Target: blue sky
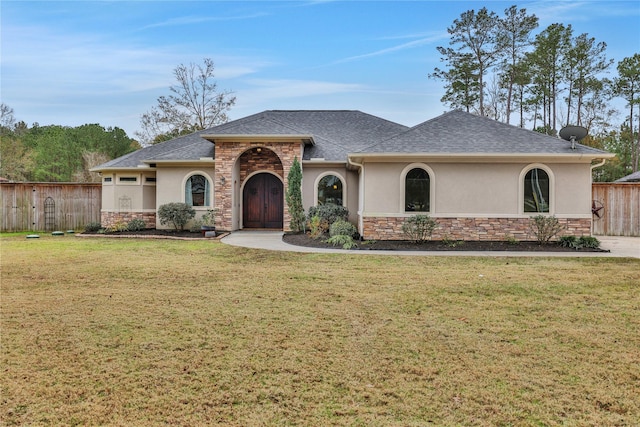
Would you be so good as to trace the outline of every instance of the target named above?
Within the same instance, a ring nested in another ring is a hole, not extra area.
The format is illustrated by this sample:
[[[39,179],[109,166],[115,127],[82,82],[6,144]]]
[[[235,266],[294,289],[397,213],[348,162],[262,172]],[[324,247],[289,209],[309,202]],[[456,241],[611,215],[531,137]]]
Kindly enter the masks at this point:
[[[169,95],[169,86],[175,83],[172,72],[178,64],[201,63],[206,56],[215,60],[218,88],[234,91],[238,102],[229,115],[233,119],[269,109],[357,109],[407,125],[414,125],[444,112],[442,83],[427,77],[440,62],[436,47],[448,45],[447,27],[465,11],[485,7],[500,14],[513,3],[540,17],[540,30],[555,22],[573,25],[575,35],[585,32],[608,45],[607,55],[616,62],[640,51],[640,2],[634,1],[335,1],[197,1],[100,1],[2,1],[1,5],[0,100],[14,109],[16,118],[25,122],[74,126],[89,123],[121,127],[133,138],[141,115],[155,105],[158,95]]]

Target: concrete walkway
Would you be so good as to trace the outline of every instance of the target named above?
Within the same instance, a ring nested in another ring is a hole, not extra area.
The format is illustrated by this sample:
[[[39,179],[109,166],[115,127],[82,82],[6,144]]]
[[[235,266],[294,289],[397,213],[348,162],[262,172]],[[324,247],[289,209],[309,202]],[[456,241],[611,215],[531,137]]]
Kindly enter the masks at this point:
[[[596,236],[601,242],[601,248],[610,250],[611,252],[536,252],[510,251],[487,251],[483,252],[473,251],[400,251],[368,250],[356,250],[350,251],[339,249],[310,248],[291,245],[282,241],[283,232],[277,231],[236,231],[223,238],[222,242],[229,245],[250,248],[283,251],[310,253],[343,253],[369,255],[394,255],[417,256],[473,256],[516,257],[625,257],[640,258],[640,237]]]

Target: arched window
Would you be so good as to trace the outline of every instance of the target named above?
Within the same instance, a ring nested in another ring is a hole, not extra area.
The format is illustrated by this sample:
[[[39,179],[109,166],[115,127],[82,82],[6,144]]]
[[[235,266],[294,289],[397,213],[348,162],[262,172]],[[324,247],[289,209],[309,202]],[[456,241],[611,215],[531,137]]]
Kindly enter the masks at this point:
[[[335,175],[327,175],[322,177],[318,183],[317,192],[317,205],[332,204],[343,206],[343,202],[344,198],[343,193],[343,184],[340,178]]]
[[[524,177],[524,186],[523,190],[524,200],[524,212],[549,213],[550,189],[550,183],[549,176],[545,170],[538,168],[533,168],[526,173]]]
[[[209,181],[204,175],[193,175],[188,178],[185,184],[185,204],[192,206],[210,206],[210,198]]]
[[[413,168],[406,174],[405,181],[405,212],[430,212],[430,177],[428,172],[421,168]]]

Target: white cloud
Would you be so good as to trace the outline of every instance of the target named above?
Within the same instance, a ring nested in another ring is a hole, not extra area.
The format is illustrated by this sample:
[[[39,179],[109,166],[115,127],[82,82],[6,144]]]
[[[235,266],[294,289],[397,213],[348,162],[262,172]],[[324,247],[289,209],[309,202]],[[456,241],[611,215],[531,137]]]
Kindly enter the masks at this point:
[[[426,36],[420,36],[420,38],[404,43],[390,47],[367,53],[353,56],[345,58],[332,62],[331,65],[355,61],[368,58],[391,54],[399,51],[416,48],[434,43],[439,41],[448,39],[449,35],[445,32],[435,33]],[[399,37],[389,38],[387,39],[408,38],[412,36],[397,36]]]
[[[268,14],[259,12],[247,15],[229,16],[203,16],[197,15],[172,18],[164,21],[148,25],[141,27],[141,30],[145,30],[153,28],[177,26],[190,25],[212,22],[235,21],[240,20],[253,19],[267,16]]]

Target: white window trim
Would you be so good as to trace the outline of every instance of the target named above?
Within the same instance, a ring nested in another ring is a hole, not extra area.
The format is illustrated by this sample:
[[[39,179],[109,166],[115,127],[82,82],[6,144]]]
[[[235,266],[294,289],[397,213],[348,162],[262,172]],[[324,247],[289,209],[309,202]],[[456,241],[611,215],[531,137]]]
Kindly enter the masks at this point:
[[[121,186],[140,186],[141,184],[141,176],[140,174],[128,173],[121,173],[123,174],[118,173],[114,178],[116,185]],[[121,181],[122,178],[135,178],[135,181]]]
[[[209,182],[209,199],[211,204],[208,206],[191,206],[195,211],[206,210],[213,208],[214,202],[214,182],[211,176],[206,172],[199,170],[189,172],[183,179],[181,185],[181,202],[185,204],[186,196],[185,189],[186,185],[186,181],[191,177],[195,175],[201,175],[205,177]]]
[[[342,195],[343,201],[342,206],[347,207],[347,189],[346,180],[340,173],[333,171],[326,171],[319,175],[316,179],[314,183],[314,206],[318,206],[318,184],[324,177],[332,175],[338,177],[342,184]]]
[[[518,210],[519,214],[527,217],[540,215],[555,216],[555,177],[552,170],[547,165],[539,163],[532,163],[534,164],[529,164],[522,169],[520,173],[518,183],[519,187],[518,192]],[[549,212],[524,212],[524,179],[527,173],[533,169],[541,169],[546,172],[549,178]]]
[[[114,185],[116,182],[116,178],[114,174],[105,174],[107,175],[102,175],[102,185]],[[109,178],[110,180],[108,181],[105,179]]]
[[[156,186],[157,180],[157,178],[154,174],[153,176],[149,175],[143,175],[143,183],[141,184],[148,186]],[[148,181],[149,178],[151,178],[155,181]]]
[[[435,175],[433,169],[424,163],[413,163],[408,165],[402,170],[400,178],[400,201],[399,212],[412,215],[419,214],[432,214],[436,212],[435,181]],[[406,174],[416,168],[424,169],[429,175],[430,189],[429,212],[411,212],[405,210],[406,202],[406,195],[405,191],[406,187]]]

